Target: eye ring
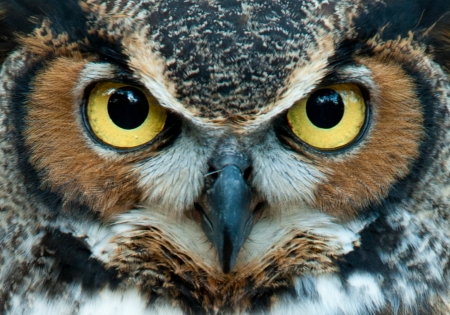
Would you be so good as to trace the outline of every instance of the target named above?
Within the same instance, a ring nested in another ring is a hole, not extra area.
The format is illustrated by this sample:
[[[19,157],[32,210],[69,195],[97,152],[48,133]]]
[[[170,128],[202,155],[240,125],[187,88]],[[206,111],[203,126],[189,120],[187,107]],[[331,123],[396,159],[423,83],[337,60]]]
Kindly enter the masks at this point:
[[[370,109],[360,88],[355,84],[344,83],[346,84],[338,84],[316,90],[307,97],[296,102],[287,112],[287,123],[292,133],[300,140],[307,145],[319,151],[335,151],[343,149],[357,142],[366,131],[369,119]],[[312,102],[316,116],[307,111]]]
[[[167,117],[167,112],[148,91],[140,87],[130,84],[126,84],[107,81],[96,83],[89,91],[84,103],[83,117],[87,128],[97,141],[111,147],[118,149],[131,149],[139,147],[149,142],[157,136],[164,128]]]

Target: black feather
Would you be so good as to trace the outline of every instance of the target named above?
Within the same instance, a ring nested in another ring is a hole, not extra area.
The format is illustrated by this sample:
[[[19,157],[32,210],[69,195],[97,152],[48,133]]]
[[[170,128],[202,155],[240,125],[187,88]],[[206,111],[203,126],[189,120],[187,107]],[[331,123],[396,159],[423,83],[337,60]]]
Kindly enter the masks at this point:
[[[359,34],[360,38],[368,39],[376,34],[380,34],[382,40],[391,40],[399,37],[407,37],[409,32],[423,31],[431,27],[438,21],[444,17],[450,10],[450,1],[446,0],[388,0],[383,2],[367,1],[368,10],[359,16],[355,21],[355,27]]]
[[[434,56],[434,60],[442,66],[448,71],[450,71],[450,11],[440,18],[430,30],[428,36],[428,41],[429,47],[428,52]]]
[[[52,1],[38,0],[6,0],[0,1],[0,62],[2,62],[11,51],[19,44],[17,35],[25,35],[30,33],[46,19],[51,23],[52,31],[56,34],[67,33],[71,42],[86,37],[86,18],[77,0]]]

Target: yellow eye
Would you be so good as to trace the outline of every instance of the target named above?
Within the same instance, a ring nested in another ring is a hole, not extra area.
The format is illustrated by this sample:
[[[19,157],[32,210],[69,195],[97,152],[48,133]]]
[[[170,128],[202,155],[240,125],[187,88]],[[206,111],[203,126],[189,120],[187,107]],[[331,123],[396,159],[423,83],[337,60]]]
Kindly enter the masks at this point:
[[[340,148],[352,142],[359,134],[365,123],[366,109],[364,98],[360,90],[356,85],[350,84],[339,84],[315,91],[306,99],[301,100],[295,103],[289,110],[287,116],[288,121],[293,132],[297,136],[304,142],[313,147],[323,150],[331,150]]]
[[[163,130],[167,115],[165,110],[150,93],[140,88],[123,84],[111,82],[100,82],[92,89],[90,93],[86,111],[88,122],[94,134],[105,143],[118,148],[131,148],[139,146],[150,141]]]

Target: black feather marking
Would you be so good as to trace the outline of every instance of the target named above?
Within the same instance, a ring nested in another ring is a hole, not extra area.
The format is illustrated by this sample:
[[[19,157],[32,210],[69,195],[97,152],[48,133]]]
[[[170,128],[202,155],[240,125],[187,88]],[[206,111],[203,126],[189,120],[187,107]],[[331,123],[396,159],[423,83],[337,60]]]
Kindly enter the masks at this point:
[[[18,46],[17,35],[23,35],[30,34],[36,28],[46,19],[50,21],[52,30],[57,34],[68,34],[70,41],[76,41],[86,37],[86,17],[78,2],[74,0],[56,1],[34,0],[11,0],[7,1],[0,1],[0,64],[14,48]]]
[[[396,231],[388,227],[383,216],[381,217],[375,221],[364,229],[360,234],[361,246],[350,252],[337,262],[339,264],[341,277],[345,279],[351,274],[357,270],[362,270],[374,274],[381,274],[385,275],[389,274],[389,267],[383,263],[378,255],[378,251],[384,248],[395,247],[401,238],[401,231]]]
[[[395,39],[399,37],[406,37],[411,30],[413,32],[426,30],[443,17],[446,13],[450,11],[450,2],[447,0],[388,0],[383,2],[368,1],[368,7],[365,13],[362,13],[358,18],[354,20],[355,28],[358,32],[358,37],[362,39],[368,39],[377,34],[381,35],[381,39],[385,41]]]
[[[428,45],[428,52],[434,56],[434,60],[442,66],[449,72],[450,70],[450,9],[447,9],[446,14],[439,18],[429,31],[427,41]]]
[[[79,31],[86,28],[86,17],[78,2],[74,0],[58,1],[32,0],[0,1],[0,6],[5,13],[2,21],[3,31],[7,30],[11,32],[15,32],[27,34],[32,32],[35,27],[46,18],[51,21],[53,30],[57,33],[67,33],[70,37],[74,39],[85,35]]]
[[[51,256],[57,263],[59,270],[59,280],[66,283],[79,282],[83,285],[83,288],[90,290],[96,290],[108,285],[114,290],[120,282],[117,273],[114,269],[106,269],[101,262],[91,257],[91,252],[86,243],[82,239],[75,237],[69,233],[64,233],[58,230],[49,230],[42,239],[41,245],[44,249],[44,256]]]

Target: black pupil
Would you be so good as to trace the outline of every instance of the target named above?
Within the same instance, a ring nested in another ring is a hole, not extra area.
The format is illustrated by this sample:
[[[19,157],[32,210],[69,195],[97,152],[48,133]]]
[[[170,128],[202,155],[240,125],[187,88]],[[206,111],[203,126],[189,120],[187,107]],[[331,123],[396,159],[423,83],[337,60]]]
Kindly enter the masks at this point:
[[[344,106],[343,101],[339,94],[335,91],[331,89],[323,89],[315,92],[310,96],[307,102],[306,109],[307,116],[310,120],[315,126],[320,128],[327,129],[334,127],[340,122],[344,114]]]
[[[110,97],[108,103],[108,113],[112,121],[119,127],[123,129],[134,129],[140,126],[147,118],[149,110],[149,105],[145,94],[137,88],[127,86],[117,89]]]

